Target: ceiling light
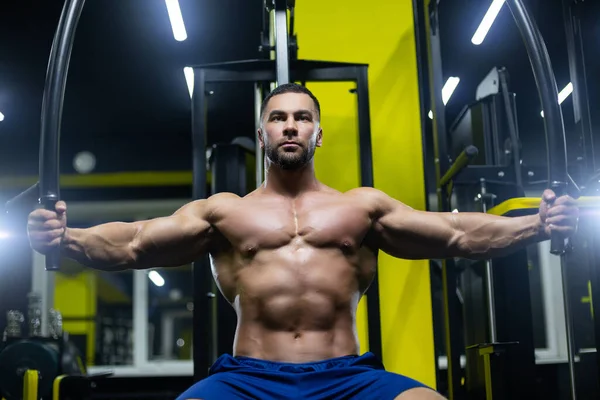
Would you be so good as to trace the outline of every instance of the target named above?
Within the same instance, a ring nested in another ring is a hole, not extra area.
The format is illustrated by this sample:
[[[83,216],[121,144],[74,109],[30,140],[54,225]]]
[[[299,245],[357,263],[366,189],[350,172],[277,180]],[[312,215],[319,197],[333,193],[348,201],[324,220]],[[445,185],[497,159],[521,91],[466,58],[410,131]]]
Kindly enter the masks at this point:
[[[448,102],[459,83],[460,82],[460,78],[456,77],[449,77],[444,86],[442,90],[442,99],[445,106]]]
[[[495,20],[505,1],[506,0],[494,0],[487,11],[478,28],[472,38],[472,43],[476,45],[480,45],[484,40],[489,30],[493,24]]]
[[[179,41],[183,41],[187,39],[187,35],[180,7],[178,0],[165,0],[166,5],[174,36],[175,40]]]
[[[165,281],[163,277],[156,271],[152,270],[154,271],[150,271],[148,275],[150,280],[156,285],[156,286],[161,287],[164,285]]]
[[[448,102],[459,83],[460,82],[460,78],[456,77],[449,77],[444,86],[442,90],[442,97],[443,103],[445,106]],[[431,109],[428,114],[429,119],[433,119],[433,113]]]
[[[189,67],[185,67],[184,70],[184,74],[187,84],[190,97],[191,99],[193,95],[194,83],[194,72],[193,68]]]
[[[558,95],[558,101],[559,105],[561,104],[572,94],[573,90],[573,86],[571,82],[569,82],[561,91]],[[544,113],[545,112],[541,111],[541,116],[544,117]]]

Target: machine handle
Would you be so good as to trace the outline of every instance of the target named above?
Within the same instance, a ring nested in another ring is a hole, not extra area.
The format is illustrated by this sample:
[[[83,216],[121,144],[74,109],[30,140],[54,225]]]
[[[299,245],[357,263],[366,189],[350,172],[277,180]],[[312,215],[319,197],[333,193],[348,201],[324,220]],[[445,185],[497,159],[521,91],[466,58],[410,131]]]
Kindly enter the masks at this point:
[[[84,4],[86,0],[66,0],[63,7],[57,29],[54,37],[49,59],[42,104],[40,144],[39,173],[40,204],[49,210],[55,210],[55,206],[60,197],[59,188],[59,148],[62,111],[68,71],[72,48],[76,29]],[[56,250],[46,256],[46,271],[57,271],[60,263],[60,251]]]
[[[469,165],[474,158],[478,155],[478,148],[472,145],[469,145],[462,151],[448,170],[440,180],[439,187],[444,187],[456,176],[465,168]]]
[[[548,154],[548,176],[550,187],[558,197],[564,195],[569,181],[567,166],[567,156],[565,132],[563,117],[558,100],[558,92],[556,80],[546,46],[537,26],[526,9],[522,0],[506,0],[507,4],[521,33],[529,58],[545,117],[544,121]],[[565,240],[554,234],[551,238],[551,253],[556,254],[563,254],[565,250]]]
[[[60,249],[58,248],[46,254],[45,259],[45,267],[46,271],[58,271],[60,268],[60,262],[61,258]],[[44,207],[45,209],[54,211],[56,208],[56,204],[58,201],[58,196],[49,195],[42,198],[40,198],[40,202]]]
[[[551,246],[550,250],[551,254],[557,255],[561,255],[565,253],[566,245],[566,239],[555,232],[551,232]],[[555,194],[557,198],[567,194],[566,185],[560,182],[552,182],[551,187]]]

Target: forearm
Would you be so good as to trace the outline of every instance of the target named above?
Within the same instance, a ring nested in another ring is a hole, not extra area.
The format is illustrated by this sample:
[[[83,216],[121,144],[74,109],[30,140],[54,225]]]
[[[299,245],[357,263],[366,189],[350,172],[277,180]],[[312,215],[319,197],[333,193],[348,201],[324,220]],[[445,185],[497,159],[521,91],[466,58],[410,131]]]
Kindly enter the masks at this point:
[[[132,245],[134,239],[139,230],[137,223],[111,222],[84,229],[67,228],[62,243],[62,253],[67,257],[75,260],[85,266],[96,269],[108,271],[120,271],[135,267],[136,261],[136,255]]]
[[[537,242],[548,239],[544,231],[539,215],[534,215],[519,217],[501,217],[488,214],[472,213],[456,213],[451,216],[457,230],[461,232],[456,243],[456,256],[472,259],[485,259],[504,256]]]

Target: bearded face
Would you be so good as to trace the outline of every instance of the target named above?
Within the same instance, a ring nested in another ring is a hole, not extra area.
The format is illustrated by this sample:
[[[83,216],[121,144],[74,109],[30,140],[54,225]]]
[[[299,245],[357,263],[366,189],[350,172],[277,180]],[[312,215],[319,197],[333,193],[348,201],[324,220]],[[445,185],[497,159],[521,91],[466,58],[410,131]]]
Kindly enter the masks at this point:
[[[262,132],[262,139],[266,157],[273,164],[285,170],[292,170],[301,168],[311,162],[314,156],[315,148],[321,145],[321,131],[319,127],[317,113],[313,101],[308,95],[301,93],[285,93],[272,97],[265,111]]]

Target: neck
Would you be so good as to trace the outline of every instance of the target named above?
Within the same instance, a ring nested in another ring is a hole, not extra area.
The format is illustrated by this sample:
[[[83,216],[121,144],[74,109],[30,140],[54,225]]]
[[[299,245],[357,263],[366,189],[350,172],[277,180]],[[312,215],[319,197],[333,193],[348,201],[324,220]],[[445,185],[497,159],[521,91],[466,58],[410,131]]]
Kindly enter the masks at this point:
[[[300,168],[292,170],[286,170],[272,163],[268,160],[265,160],[265,180],[262,186],[266,192],[276,193],[288,197],[296,197],[305,192],[319,189],[319,184],[316,178],[314,168],[314,164],[312,160],[304,166]]]

